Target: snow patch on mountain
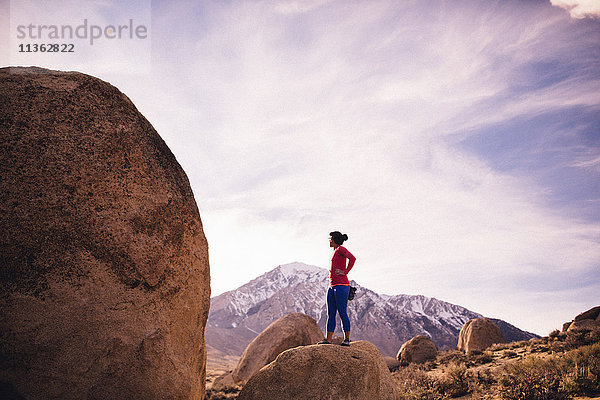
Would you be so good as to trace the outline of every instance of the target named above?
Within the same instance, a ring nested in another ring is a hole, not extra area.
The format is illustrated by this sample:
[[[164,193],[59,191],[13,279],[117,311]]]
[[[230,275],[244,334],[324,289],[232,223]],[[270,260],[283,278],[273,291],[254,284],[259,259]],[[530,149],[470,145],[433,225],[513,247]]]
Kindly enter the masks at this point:
[[[303,279],[307,281],[316,281],[328,276],[328,272],[326,269],[298,262],[294,262],[292,263],[278,266],[274,271],[279,270],[283,278],[289,281],[291,279],[298,278]]]
[[[222,336],[235,337],[235,332],[239,332],[248,341],[248,331],[258,334],[275,320],[291,312],[302,312],[314,318],[324,330],[326,319],[326,295],[329,284],[328,270],[298,262],[281,265],[251,281],[235,290],[224,293],[211,299],[211,307],[207,324],[207,343],[212,345],[211,340],[225,347]],[[358,289],[355,299],[349,303],[348,309],[352,323],[352,335],[356,340],[361,338],[371,341],[386,355],[393,355],[405,341],[419,334],[430,336],[439,348],[451,348],[457,345],[458,333],[467,320],[482,316],[463,307],[420,295],[380,295],[351,281]],[[532,335],[513,327],[516,331],[524,334],[513,340],[529,339]],[[218,349],[226,352],[231,349]]]

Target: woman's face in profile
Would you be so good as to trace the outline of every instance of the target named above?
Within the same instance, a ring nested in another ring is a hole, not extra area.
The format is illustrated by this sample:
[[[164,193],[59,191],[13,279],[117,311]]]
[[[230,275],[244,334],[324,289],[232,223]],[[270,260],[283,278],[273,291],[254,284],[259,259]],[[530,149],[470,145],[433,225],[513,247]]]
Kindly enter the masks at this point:
[[[336,247],[336,245],[332,237],[329,237],[329,243],[330,247]]]

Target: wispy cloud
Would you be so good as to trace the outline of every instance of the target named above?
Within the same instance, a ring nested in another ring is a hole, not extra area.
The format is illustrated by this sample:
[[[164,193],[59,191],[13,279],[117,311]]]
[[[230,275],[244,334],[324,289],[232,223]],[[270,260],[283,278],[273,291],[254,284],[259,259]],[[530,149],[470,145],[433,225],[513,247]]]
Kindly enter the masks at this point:
[[[352,277],[364,285],[384,293],[419,293],[455,302],[491,316],[497,316],[543,334],[595,301],[594,289],[600,290],[598,279],[579,283],[600,263],[600,227],[597,220],[584,218],[579,206],[600,196],[598,187],[584,197],[566,197],[559,208],[550,201],[565,184],[552,173],[570,168],[583,171],[585,183],[597,176],[598,139],[592,128],[598,124],[600,81],[597,46],[600,29],[594,21],[571,21],[563,11],[545,2],[482,1],[346,2],[337,1],[283,2],[153,2],[153,76],[133,80],[117,75],[103,76],[127,93],[165,139],[189,175],[209,239],[213,293],[229,290],[279,264],[296,260],[326,266],[328,261],[327,233],[336,228],[349,234],[348,246],[359,258]],[[540,162],[559,152],[560,165]],[[566,275],[576,280],[563,285]]]
[[[591,156],[595,158],[588,158],[581,160],[575,162],[574,165],[575,166],[579,168],[590,169],[596,172],[600,172],[600,156],[596,155]]]

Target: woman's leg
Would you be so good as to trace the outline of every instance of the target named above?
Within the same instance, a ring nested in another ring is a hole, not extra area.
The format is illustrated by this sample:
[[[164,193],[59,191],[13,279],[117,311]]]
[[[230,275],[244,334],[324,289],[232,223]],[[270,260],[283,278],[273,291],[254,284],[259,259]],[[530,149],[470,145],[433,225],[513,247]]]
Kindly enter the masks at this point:
[[[336,325],[336,310],[337,312],[336,299],[334,293],[334,289],[330,287],[327,293],[327,309],[328,313],[327,330],[327,339],[330,343],[332,340]]]
[[[349,340],[350,330],[350,320],[347,313],[347,307],[349,290],[349,286],[338,285],[334,287],[334,295],[336,307],[339,314],[342,322],[342,326],[345,334],[345,338]]]

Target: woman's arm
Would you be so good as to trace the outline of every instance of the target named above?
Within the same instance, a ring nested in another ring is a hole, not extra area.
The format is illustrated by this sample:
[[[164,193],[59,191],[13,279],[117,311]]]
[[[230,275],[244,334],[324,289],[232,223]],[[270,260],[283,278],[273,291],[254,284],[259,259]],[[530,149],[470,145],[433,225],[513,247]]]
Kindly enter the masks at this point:
[[[348,259],[348,264],[345,271],[345,274],[348,274],[353,267],[355,263],[356,259],[356,257],[351,254],[347,249],[342,247],[342,248],[339,249],[342,250],[342,254]]]

